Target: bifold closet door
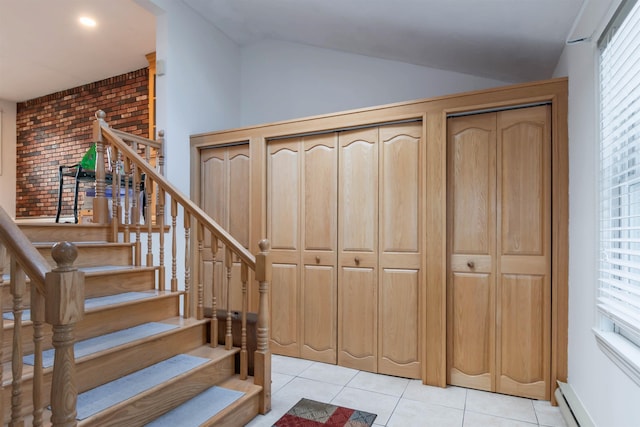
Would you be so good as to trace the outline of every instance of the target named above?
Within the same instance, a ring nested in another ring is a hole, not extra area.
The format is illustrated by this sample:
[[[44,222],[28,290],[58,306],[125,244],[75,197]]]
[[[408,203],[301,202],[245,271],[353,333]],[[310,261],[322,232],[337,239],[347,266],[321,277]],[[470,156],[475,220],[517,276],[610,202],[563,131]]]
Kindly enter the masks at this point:
[[[249,189],[250,177],[249,144],[216,147],[203,150],[201,154],[201,205],[206,213],[223,227],[247,249],[249,245]],[[219,243],[218,248],[211,248],[211,235],[205,232],[201,264],[203,283],[214,283],[217,309],[227,309],[225,247]],[[242,310],[242,295],[240,277],[240,263],[234,259],[232,266],[231,292],[229,296],[231,310]],[[204,306],[208,308],[212,307],[212,297],[209,285],[204,287]],[[192,283],[196,284],[198,279],[196,270],[193,275]],[[197,242],[197,231],[192,234],[192,239]]]
[[[390,375],[412,378],[420,378],[420,297],[419,286],[421,274],[420,243],[420,203],[421,179],[420,168],[422,128],[422,122],[380,126],[379,131],[379,231],[378,326],[378,372]]]
[[[337,136],[333,133],[306,137],[296,137],[270,142],[268,146],[267,213],[267,234],[272,246],[273,274],[271,297],[271,340],[274,353],[304,358],[329,363],[336,363],[337,281]]]
[[[378,321],[378,127],[360,130],[346,131],[339,134],[338,256],[338,365],[377,373]]]
[[[541,399],[550,399],[550,313],[551,223],[550,106],[541,106],[448,119],[448,237],[449,267],[447,292],[448,306],[448,380],[451,384]]]

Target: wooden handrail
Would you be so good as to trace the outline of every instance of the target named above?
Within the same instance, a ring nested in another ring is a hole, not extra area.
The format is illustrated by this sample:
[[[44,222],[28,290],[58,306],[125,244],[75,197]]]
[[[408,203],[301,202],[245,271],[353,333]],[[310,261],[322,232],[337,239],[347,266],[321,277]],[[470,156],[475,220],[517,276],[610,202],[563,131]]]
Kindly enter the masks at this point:
[[[46,295],[45,286],[45,277],[47,272],[51,271],[50,265],[38,251],[1,206],[0,209],[0,241],[16,259],[32,282],[35,283],[42,296]]]
[[[128,133],[120,130],[109,128],[113,133],[117,135],[123,140],[127,142],[136,142],[136,143],[158,149],[162,149],[162,145],[160,142]]]
[[[158,185],[184,208],[186,212],[194,216],[198,222],[206,228],[253,270],[255,270],[256,263],[254,255],[243,246],[199,207],[188,197],[170,183],[165,177],[160,174],[147,162],[134,160],[140,158],[138,154],[120,137],[121,132],[112,130],[104,120],[104,113],[99,111],[96,115],[97,119],[94,126],[97,126],[97,130],[93,133],[99,138],[104,137],[124,155],[135,162],[138,168],[140,168],[152,181]]]

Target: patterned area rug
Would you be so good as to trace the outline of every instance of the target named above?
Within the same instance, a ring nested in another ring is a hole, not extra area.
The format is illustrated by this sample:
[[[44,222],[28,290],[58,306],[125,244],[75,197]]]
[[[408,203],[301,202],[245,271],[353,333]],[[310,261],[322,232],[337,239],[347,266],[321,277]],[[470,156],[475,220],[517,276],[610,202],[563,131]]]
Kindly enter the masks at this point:
[[[279,427],[318,427],[322,426],[341,427],[368,427],[372,425],[377,415],[370,413],[333,405],[303,398],[273,425]]]

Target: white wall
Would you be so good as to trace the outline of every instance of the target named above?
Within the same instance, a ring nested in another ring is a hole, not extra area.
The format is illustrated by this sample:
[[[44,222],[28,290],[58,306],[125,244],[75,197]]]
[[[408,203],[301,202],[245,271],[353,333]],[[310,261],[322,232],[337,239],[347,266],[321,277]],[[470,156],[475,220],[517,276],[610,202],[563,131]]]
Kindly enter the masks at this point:
[[[569,76],[569,125],[570,191],[569,202],[570,208],[569,231],[570,240],[569,267],[569,306],[568,381],[597,426],[608,427],[640,427],[640,388],[603,354],[597,345],[591,329],[595,324],[596,309],[595,304],[597,280],[597,213],[598,137],[596,95],[596,52],[593,42],[566,46],[555,72],[555,76]]]
[[[242,48],[242,79],[241,83],[242,103],[242,126],[289,119],[436,96],[506,85],[506,82],[453,72],[308,46],[293,43],[274,41],[264,41]]]
[[[16,206],[16,103],[0,99],[0,111],[2,112],[0,156],[1,160],[0,171],[0,206],[13,218],[15,218]]]
[[[181,1],[173,0],[152,0],[154,4],[163,10],[157,17],[156,59],[160,64],[164,63],[165,74],[157,77],[157,129],[166,131],[167,149],[166,175],[172,183],[189,195],[189,169],[190,165],[189,150],[190,145],[189,136],[193,134],[239,126],[240,120],[240,49],[222,33]]]

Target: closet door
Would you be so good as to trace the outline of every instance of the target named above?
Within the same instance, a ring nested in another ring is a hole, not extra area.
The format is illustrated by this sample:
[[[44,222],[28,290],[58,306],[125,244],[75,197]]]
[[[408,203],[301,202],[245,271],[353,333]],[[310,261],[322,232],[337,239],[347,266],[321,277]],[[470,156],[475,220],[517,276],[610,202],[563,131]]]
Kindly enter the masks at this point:
[[[378,184],[378,128],[364,129],[339,133],[339,148],[338,245],[338,365],[373,372],[377,372],[378,320]]]
[[[292,138],[268,143],[267,188],[267,237],[271,243],[272,265],[271,300],[270,308],[271,320],[270,328],[271,336],[272,353],[296,357],[300,357],[300,343],[299,339],[300,325],[299,311],[300,301],[300,199],[300,167],[301,163],[300,138]]]
[[[379,181],[380,200],[379,239],[378,323],[379,327],[378,342],[378,372],[386,374],[412,378],[420,378],[419,346],[420,340],[419,303],[420,259],[420,212],[419,205],[420,183],[420,142],[422,134],[422,122],[383,126],[379,130],[379,154],[380,158]]]
[[[497,114],[497,165],[498,234],[497,245],[498,262],[497,293],[497,317],[496,390],[501,393],[513,394],[546,400],[550,398],[549,376],[550,368],[550,341],[551,201],[550,106],[505,111]]]
[[[337,133],[304,137],[301,143],[303,152],[301,174],[301,192],[300,197],[302,213],[302,261],[302,280],[300,316],[301,320],[301,358],[335,364],[337,360],[337,181],[338,177],[337,164]]]
[[[491,391],[495,389],[494,373],[495,367],[495,251],[496,228],[495,223],[496,185],[495,114],[480,114],[448,120],[448,236],[449,264],[447,294],[447,360],[448,364],[447,381],[451,384]]]
[[[448,295],[448,380],[452,384],[540,399],[550,399],[549,373],[550,369],[550,316],[551,218],[550,111],[548,105],[451,119],[448,123],[449,133],[448,232],[449,254]]]
[[[249,144],[216,147],[203,150],[201,156],[201,204],[206,213],[224,228],[247,249],[249,245],[249,166]],[[203,284],[214,283],[217,309],[227,309],[227,277],[225,263],[225,248],[220,243],[216,249],[211,247],[211,235],[205,232],[201,264]],[[240,263],[233,259],[231,291],[229,296],[231,310],[242,310],[242,295],[240,279]],[[210,286],[204,286],[204,307],[211,308],[213,304]],[[198,277],[194,275],[192,283],[197,284]],[[197,233],[192,237],[197,240]]]

